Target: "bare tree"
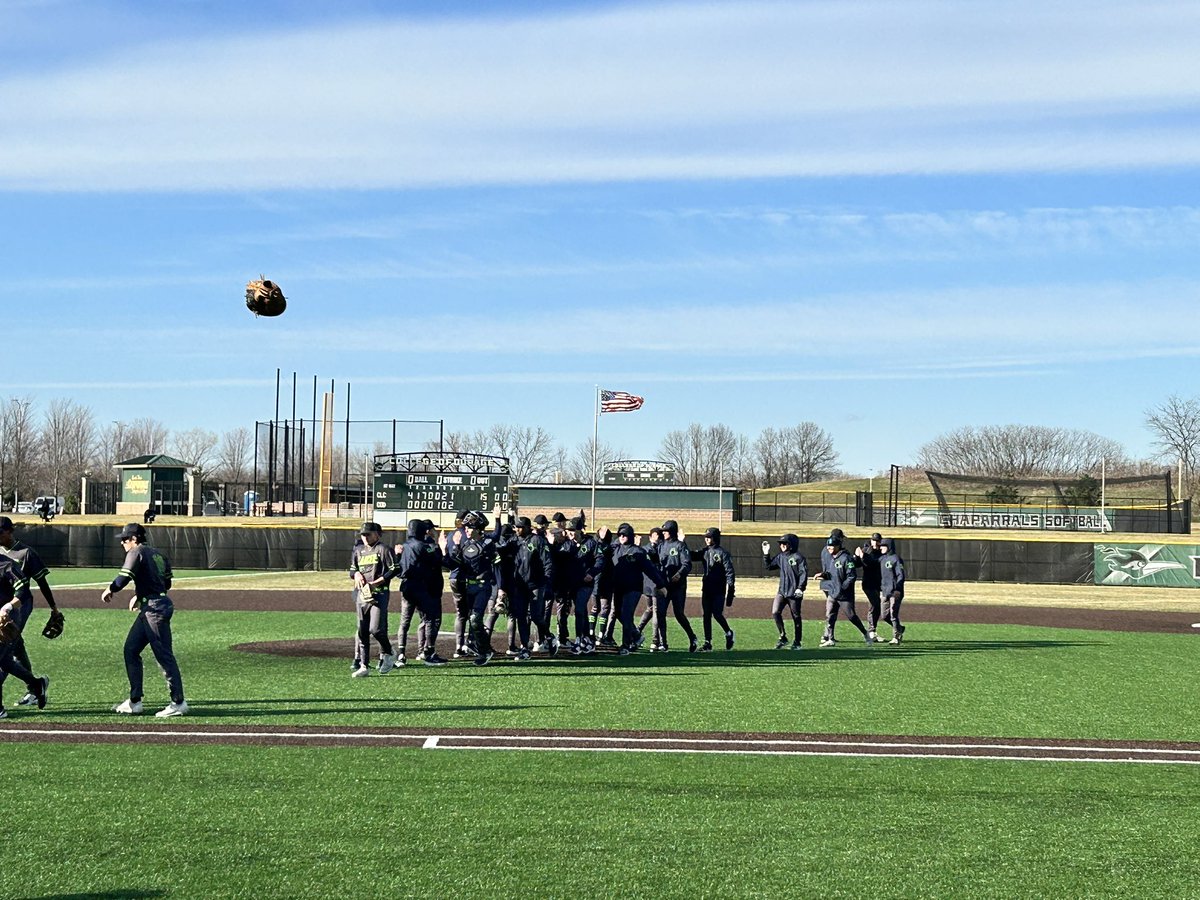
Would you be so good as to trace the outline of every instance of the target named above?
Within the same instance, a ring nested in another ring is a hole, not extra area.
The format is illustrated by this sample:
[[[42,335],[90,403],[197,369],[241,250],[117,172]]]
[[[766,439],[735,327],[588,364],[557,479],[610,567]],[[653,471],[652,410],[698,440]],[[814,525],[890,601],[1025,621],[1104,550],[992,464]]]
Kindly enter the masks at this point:
[[[603,463],[628,457],[625,448],[620,448],[603,441],[596,444],[596,452],[593,456],[593,442],[591,438],[578,444],[572,451],[561,450],[556,464],[562,483],[577,484],[592,484],[593,472],[597,484],[602,481]]]
[[[13,506],[21,496],[33,497],[37,489],[34,483],[35,455],[37,447],[37,434],[34,420],[32,399],[12,397],[0,409],[0,496],[12,499]]]
[[[98,442],[97,465],[107,479],[114,477],[113,466],[118,463],[137,455],[133,448],[131,424],[123,421],[114,421],[108,426],[101,429]]]
[[[138,456],[165,453],[168,442],[169,430],[160,422],[150,417],[143,417],[135,420],[127,426],[127,434],[128,450],[132,456]]]
[[[449,453],[475,453],[505,457],[509,460],[511,482],[515,484],[544,482],[550,480],[556,469],[557,453],[552,435],[540,427],[530,427],[496,423],[485,430],[470,432],[446,432],[443,436],[444,450]],[[428,451],[438,450],[437,443],[430,442],[424,447]]]
[[[212,468],[218,457],[217,451],[218,437],[216,433],[200,428],[193,428],[173,434],[171,443],[173,455],[185,462],[198,468],[203,472],[207,472]]]
[[[1200,463],[1200,398],[1182,398],[1173,395],[1160,405],[1149,410],[1145,413],[1145,423],[1154,435],[1154,444],[1164,459],[1173,464],[1177,462],[1182,472],[1183,483],[1178,486],[1178,494],[1195,499],[1197,483],[1197,467]]]
[[[1102,460],[1113,465],[1123,465],[1127,456],[1120,444],[1089,431],[1039,426],[1006,425],[1002,426],[966,427],[941,435],[924,445],[918,452],[917,463],[924,468],[954,473],[1016,478],[1070,476],[1098,469]]]
[[[55,495],[75,492],[79,485],[82,474],[89,470],[94,461],[97,447],[96,427],[92,410],[67,399],[55,399],[45,415],[40,438],[41,459],[45,483]]]
[[[219,480],[235,483],[241,483],[249,481],[253,442],[253,436],[247,427],[240,427],[222,434],[217,452],[213,475]]]
[[[738,465],[738,460],[746,455],[746,443],[724,423],[707,427],[693,422],[686,430],[669,432],[664,438],[660,447],[661,459],[675,466],[677,482],[683,485],[717,485],[721,480],[732,484],[732,476]]]

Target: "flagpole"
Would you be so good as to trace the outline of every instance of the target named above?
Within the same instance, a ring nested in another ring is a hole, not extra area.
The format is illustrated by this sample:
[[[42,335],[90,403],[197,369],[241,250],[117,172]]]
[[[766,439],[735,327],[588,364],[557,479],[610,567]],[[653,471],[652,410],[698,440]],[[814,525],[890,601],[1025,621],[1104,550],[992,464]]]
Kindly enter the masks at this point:
[[[600,388],[596,384],[594,403],[595,407],[591,465],[591,511],[590,526],[594,531],[596,528],[596,476],[598,448],[598,425],[600,413]]]

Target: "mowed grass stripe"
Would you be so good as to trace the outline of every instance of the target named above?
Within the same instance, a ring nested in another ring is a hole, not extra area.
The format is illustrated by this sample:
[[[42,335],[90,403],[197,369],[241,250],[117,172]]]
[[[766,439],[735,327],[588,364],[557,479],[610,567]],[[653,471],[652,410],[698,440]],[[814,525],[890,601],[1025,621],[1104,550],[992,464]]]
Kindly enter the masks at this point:
[[[626,754],[522,753],[477,750],[445,753],[399,748],[174,747],[169,753],[148,749],[131,763],[126,747],[30,744],[6,747],[6,760],[24,784],[8,801],[16,842],[70,848],[70,865],[47,866],[39,853],[12,853],[0,871],[0,896],[38,897],[71,895],[253,897],[593,896],[599,888],[615,896],[689,897],[870,896],[1073,897],[1190,896],[1200,857],[1200,779],[1181,777],[1179,767],[1040,765],[1003,761]]]

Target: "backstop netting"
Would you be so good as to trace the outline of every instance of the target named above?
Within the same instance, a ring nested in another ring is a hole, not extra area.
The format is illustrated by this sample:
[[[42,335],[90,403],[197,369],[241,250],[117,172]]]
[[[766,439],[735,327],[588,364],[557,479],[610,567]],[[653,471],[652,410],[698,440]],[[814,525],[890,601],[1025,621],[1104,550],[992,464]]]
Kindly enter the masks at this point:
[[[1099,479],[1089,474],[1052,478],[1012,478],[926,471],[937,506],[936,520],[918,523],[946,527],[997,528],[1029,528],[1059,530],[1157,532],[1186,532],[1184,507],[1174,495],[1170,472]]]

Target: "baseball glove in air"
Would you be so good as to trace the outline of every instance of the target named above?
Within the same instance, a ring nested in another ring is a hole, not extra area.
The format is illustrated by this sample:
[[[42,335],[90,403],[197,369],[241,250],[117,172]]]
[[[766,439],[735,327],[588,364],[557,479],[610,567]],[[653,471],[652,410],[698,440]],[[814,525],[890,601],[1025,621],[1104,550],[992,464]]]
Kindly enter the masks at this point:
[[[283,313],[286,308],[286,299],[279,285],[260,276],[260,280],[253,280],[247,283],[245,296],[247,307],[258,316],[274,317]]]
[[[65,618],[64,614],[57,609],[51,611],[48,621],[42,631],[42,635],[48,639],[55,639],[61,636],[64,630]]]

